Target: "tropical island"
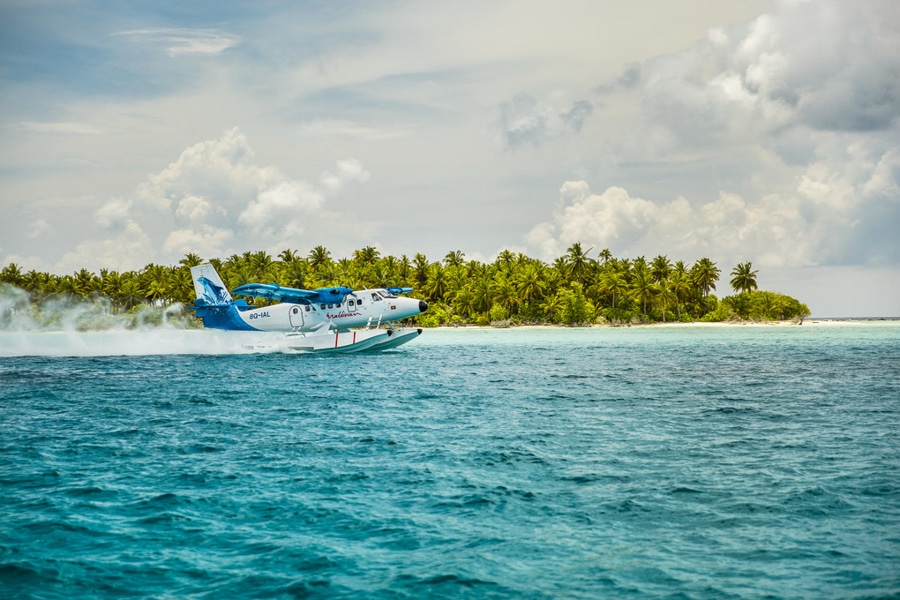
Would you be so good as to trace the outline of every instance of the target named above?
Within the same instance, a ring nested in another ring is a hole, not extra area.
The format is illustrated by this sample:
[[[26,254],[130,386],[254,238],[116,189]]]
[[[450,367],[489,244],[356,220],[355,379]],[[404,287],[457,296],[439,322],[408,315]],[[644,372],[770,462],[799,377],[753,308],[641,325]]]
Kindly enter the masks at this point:
[[[324,246],[316,246],[305,257],[293,250],[284,250],[275,257],[264,251],[209,259],[230,289],[244,284],[257,282],[306,289],[343,285],[356,289],[397,286],[415,288],[411,295],[428,301],[430,310],[412,320],[420,326],[463,325],[615,325],[683,322],[766,321],[801,321],[812,313],[804,303],[784,294],[758,290],[757,273],[750,261],[734,266],[729,283],[735,294],[720,299],[713,293],[722,273],[717,264],[705,256],[690,264],[660,255],[648,261],[645,257],[617,258],[606,248],[594,256],[579,243],[573,243],[565,254],[549,263],[504,249],[490,264],[466,259],[463,251],[450,251],[440,261],[432,261],[419,252],[412,258],[381,255],[372,245],[353,252],[352,257],[335,260]],[[83,268],[71,275],[56,275],[32,270],[25,272],[14,262],[0,270],[0,288],[22,291],[3,307],[7,311],[28,311],[39,321],[48,306],[74,302],[94,307],[93,314],[133,316],[133,322],[159,320],[163,314],[176,314],[190,325],[194,321],[184,306],[192,304],[195,296],[189,268],[207,261],[190,252],[174,266],[149,264],[139,271],[118,272],[102,268],[99,275]],[[258,306],[266,301],[247,299]]]

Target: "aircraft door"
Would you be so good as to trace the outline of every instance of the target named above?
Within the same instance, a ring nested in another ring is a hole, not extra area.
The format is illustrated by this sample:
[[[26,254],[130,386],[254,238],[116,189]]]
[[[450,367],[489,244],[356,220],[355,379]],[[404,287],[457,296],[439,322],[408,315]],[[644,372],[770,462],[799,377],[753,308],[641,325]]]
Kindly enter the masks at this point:
[[[303,315],[304,311],[302,306],[296,305],[290,308],[289,314],[289,318],[291,327],[296,328],[302,327],[304,323],[304,317]]]

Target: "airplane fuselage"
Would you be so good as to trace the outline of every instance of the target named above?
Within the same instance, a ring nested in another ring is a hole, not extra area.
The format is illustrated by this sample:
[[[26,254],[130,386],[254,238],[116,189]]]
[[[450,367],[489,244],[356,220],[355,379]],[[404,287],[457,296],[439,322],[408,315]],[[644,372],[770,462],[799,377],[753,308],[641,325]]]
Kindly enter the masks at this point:
[[[428,305],[416,299],[394,295],[383,289],[374,289],[353,292],[344,296],[340,302],[322,303],[282,303],[261,307],[235,306],[236,310],[233,314],[240,320],[247,330],[295,332],[311,332],[329,328],[340,330],[378,325],[414,316],[423,312]]]

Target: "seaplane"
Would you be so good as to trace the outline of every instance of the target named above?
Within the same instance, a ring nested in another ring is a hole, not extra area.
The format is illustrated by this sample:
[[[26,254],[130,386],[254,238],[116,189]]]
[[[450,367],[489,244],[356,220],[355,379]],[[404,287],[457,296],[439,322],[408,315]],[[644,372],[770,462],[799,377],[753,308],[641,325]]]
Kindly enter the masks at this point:
[[[286,348],[292,352],[345,353],[383,350],[397,347],[414,339],[422,332],[422,328],[394,327],[394,322],[423,313],[428,307],[427,302],[400,295],[411,292],[412,288],[386,288],[355,290],[342,286],[307,290],[285,287],[274,284],[248,283],[229,291],[211,263],[190,267],[196,295],[195,305],[189,307],[202,321],[205,328],[247,332],[279,332],[284,334]],[[259,298],[278,303],[257,307],[251,306],[242,298],[235,297]]]

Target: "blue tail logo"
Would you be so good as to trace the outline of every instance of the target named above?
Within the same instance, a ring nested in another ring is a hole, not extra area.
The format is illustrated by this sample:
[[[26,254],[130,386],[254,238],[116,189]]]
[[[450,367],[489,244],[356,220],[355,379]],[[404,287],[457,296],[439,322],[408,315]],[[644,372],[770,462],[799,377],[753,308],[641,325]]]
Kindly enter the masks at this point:
[[[202,286],[203,294],[198,298],[208,305],[224,305],[229,304],[231,300],[230,295],[223,287],[217,285],[206,277],[198,277],[197,282]]]

